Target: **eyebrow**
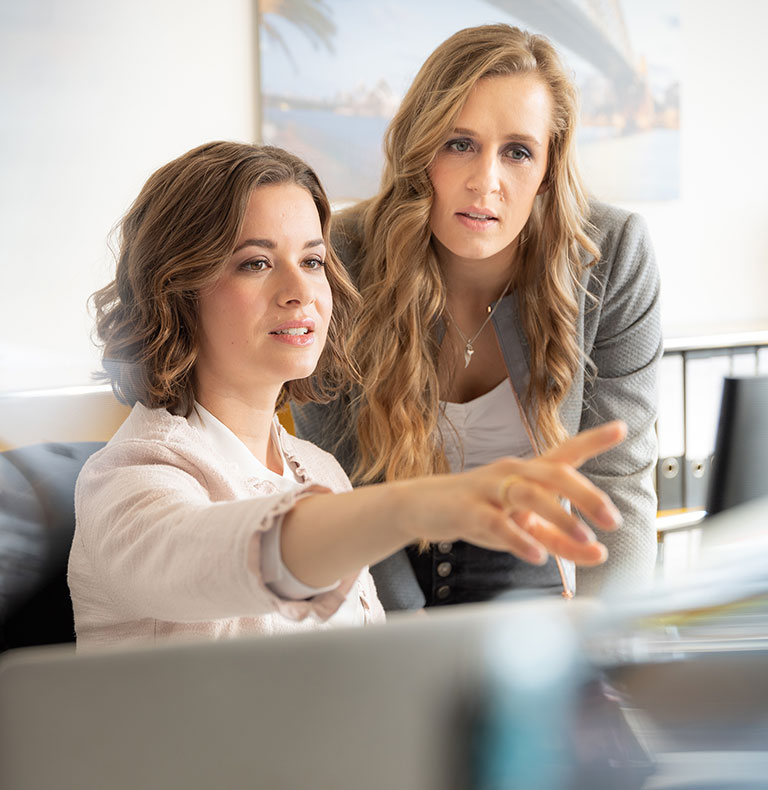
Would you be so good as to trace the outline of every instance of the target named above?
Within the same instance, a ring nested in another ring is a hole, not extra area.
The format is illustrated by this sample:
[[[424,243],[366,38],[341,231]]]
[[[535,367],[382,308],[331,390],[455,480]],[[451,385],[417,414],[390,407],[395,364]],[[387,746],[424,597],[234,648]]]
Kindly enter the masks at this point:
[[[253,246],[271,250],[276,249],[277,245],[273,240],[253,238],[254,239],[247,239],[242,242],[235,248],[234,252],[237,252],[248,246]],[[321,238],[308,241],[304,244],[303,250],[325,245],[325,241]]]
[[[536,137],[525,134],[511,133],[504,136],[510,141],[516,141],[541,146],[542,144]],[[455,128],[452,133],[473,137],[477,137],[479,135],[473,130],[462,128]]]

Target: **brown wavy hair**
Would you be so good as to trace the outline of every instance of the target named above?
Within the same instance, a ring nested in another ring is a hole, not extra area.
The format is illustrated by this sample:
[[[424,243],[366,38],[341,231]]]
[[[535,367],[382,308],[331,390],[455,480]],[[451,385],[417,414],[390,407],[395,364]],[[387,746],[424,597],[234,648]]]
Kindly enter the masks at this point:
[[[150,408],[164,407],[175,413],[189,415],[194,401],[194,369],[198,351],[198,295],[215,281],[235,250],[251,192],[260,186],[292,183],[307,189],[317,208],[327,251],[326,272],[334,301],[326,345],[314,376],[284,384],[276,408],[290,398],[301,402],[326,400],[335,396],[341,383],[350,377],[351,364],[345,345],[347,325],[359,305],[359,295],[330,245],[329,232],[331,211],[328,199],[314,171],[299,158],[279,148],[218,141],[196,147],[153,173],[119,225],[116,280],[92,295],[96,318],[96,336],[103,345],[103,378],[109,380],[117,397],[132,406],[137,401]]]
[[[474,86],[482,78],[533,73],[548,86],[554,104],[545,192],[536,197],[533,210],[519,238],[515,287],[530,355],[530,382],[525,398],[526,411],[533,416],[538,447],[552,446],[566,437],[558,411],[579,366],[585,363],[575,338],[583,251],[598,259],[599,251],[589,236],[588,200],[576,167],[574,144],[579,99],[572,79],[548,39],[502,24],[463,29],[441,44],[422,66],[387,131],[385,139],[385,165],[379,195],[355,208],[362,220],[359,286],[365,307],[350,337],[350,347],[364,382],[354,402],[359,452],[354,477],[359,481],[392,480],[449,470],[438,426],[439,405],[437,328],[445,307],[445,284],[432,242],[430,220],[433,192],[428,170]]]

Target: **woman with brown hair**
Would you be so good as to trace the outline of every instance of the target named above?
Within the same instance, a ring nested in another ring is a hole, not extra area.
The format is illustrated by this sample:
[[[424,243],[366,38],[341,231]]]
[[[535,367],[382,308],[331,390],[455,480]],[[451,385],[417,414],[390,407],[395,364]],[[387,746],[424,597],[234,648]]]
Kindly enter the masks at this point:
[[[652,577],[655,554],[653,467],[655,460],[656,367],[661,348],[657,270],[644,224],[638,216],[588,200],[575,164],[576,88],[549,40],[502,24],[463,29],[439,46],[420,69],[385,137],[385,165],[380,193],[337,217],[332,238],[362,294],[363,308],[350,336],[350,348],[361,379],[350,402],[295,407],[294,416],[300,434],[335,453],[353,479],[362,484],[470,469],[500,457],[531,457],[557,446],[568,436],[619,416],[629,424],[629,437],[618,449],[585,465],[585,474],[612,497],[623,517],[625,528],[605,539],[611,555],[605,564],[578,572],[578,591],[594,593],[607,587],[645,583]],[[413,545],[373,570],[386,609],[485,600],[515,588],[540,588],[572,594],[574,568],[555,557],[535,568],[522,558],[452,542],[437,542],[426,548]]]
[[[604,550],[586,526],[549,495],[520,498],[521,480],[551,480],[596,522],[610,529],[617,523],[610,500],[574,470],[581,462],[621,441],[624,426],[615,424],[581,435],[548,456],[528,463],[510,459],[456,477],[440,476],[354,490],[333,456],[282,431],[274,411],[284,400],[315,401],[330,397],[346,377],[348,319],[360,299],[328,242],[330,206],[314,172],[299,159],[277,148],[218,142],[191,150],[152,175],[124,219],[115,281],[95,294],[98,334],[104,346],[104,366],[115,392],[134,409],[110,442],[86,462],[75,489],[76,529],[68,569],[79,646],[92,646],[198,636],[214,638],[377,622],[384,616],[366,566],[415,541],[462,538],[498,550],[510,550],[541,563],[545,548],[584,563],[602,562]],[[524,506],[537,539],[519,529],[507,514]],[[556,527],[538,529],[538,513]]]

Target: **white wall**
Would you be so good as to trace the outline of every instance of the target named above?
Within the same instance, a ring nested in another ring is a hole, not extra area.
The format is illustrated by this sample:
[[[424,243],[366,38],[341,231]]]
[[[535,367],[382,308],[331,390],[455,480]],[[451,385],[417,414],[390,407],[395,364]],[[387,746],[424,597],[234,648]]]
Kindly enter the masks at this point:
[[[212,139],[253,140],[254,91],[252,0],[65,0],[0,0],[0,315],[0,390],[86,383],[99,358],[89,339],[92,322],[85,309],[87,296],[110,279],[113,264],[105,243],[109,232],[154,169],[193,146]]]
[[[681,95],[681,199],[673,203],[637,205],[651,226],[662,275],[664,328],[668,336],[725,329],[768,328],[768,157],[765,153],[765,131],[768,127],[768,103],[765,98],[764,80],[768,70],[768,50],[763,33],[768,26],[768,4],[762,0],[681,0],[682,38],[684,44]]]
[[[86,383],[99,358],[90,341],[91,320],[84,307],[88,295],[110,279],[112,263],[105,244],[108,233],[156,166],[210,138],[253,140],[255,82],[252,0],[67,0],[0,0],[0,391]],[[768,25],[768,4],[762,0],[681,0],[684,50],[683,57],[680,201],[632,206],[646,215],[655,241],[663,277],[663,319],[667,335],[724,328],[768,327],[768,157],[762,152],[768,113],[761,80],[768,71],[768,50],[762,36]]]

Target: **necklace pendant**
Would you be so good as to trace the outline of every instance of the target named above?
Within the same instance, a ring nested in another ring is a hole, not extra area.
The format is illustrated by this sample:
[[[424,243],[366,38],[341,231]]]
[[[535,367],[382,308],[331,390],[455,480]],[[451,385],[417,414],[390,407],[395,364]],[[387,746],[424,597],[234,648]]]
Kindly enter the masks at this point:
[[[474,349],[469,341],[465,347],[464,356],[465,370],[470,363],[472,356],[474,353]]]

